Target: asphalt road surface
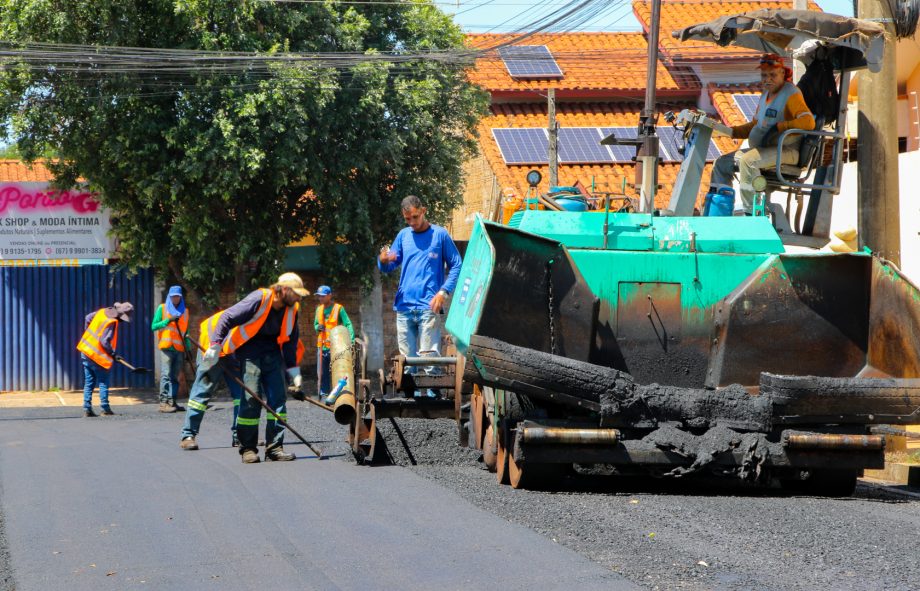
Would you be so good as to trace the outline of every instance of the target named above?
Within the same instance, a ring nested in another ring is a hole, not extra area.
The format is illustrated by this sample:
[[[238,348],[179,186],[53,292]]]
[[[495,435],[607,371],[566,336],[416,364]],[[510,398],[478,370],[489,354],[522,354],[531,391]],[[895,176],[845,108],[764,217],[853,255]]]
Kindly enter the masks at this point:
[[[450,421],[398,420],[404,449],[390,426],[383,429],[394,461],[402,466],[375,468],[355,466],[342,441],[343,429],[326,413],[303,403],[290,403],[290,422],[332,457],[320,462],[289,435],[287,449],[301,456],[294,463],[243,465],[229,443],[229,404],[218,401],[203,422],[200,452],[183,452],[177,446],[182,415],[159,415],[151,404],[125,408],[120,416],[78,419],[79,409],[4,410],[0,423],[0,496],[8,554],[0,538],[0,589],[224,589],[465,589],[488,588],[513,589],[917,589],[919,577],[920,500],[898,498],[862,486],[851,499],[822,499],[681,482],[570,478],[556,491],[516,491],[497,485],[473,452],[456,447],[456,431]]]
[[[205,419],[199,452],[181,451],[177,445],[181,416],[158,417],[149,409],[129,408],[119,417],[73,418],[74,410],[21,412],[21,420],[5,415],[0,432],[0,477],[3,483],[2,504],[13,579],[17,590],[139,589],[473,589],[496,585],[503,589],[576,588],[638,589],[619,575],[525,528],[477,508],[444,488],[400,467],[373,471],[335,458],[322,461],[308,457],[293,462],[244,465],[230,444],[225,411]],[[290,450],[307,457],[309,450],[304,445],[289,445]]]

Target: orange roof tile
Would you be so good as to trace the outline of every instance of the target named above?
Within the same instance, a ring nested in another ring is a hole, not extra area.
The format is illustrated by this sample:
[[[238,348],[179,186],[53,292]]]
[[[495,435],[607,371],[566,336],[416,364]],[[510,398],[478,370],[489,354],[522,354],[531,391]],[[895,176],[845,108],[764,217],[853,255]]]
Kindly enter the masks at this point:
[[[561,79],[516,79],[511,77],[497,50],[488,51],[476,61],[476,67],[469,72],[470,80],[491,92],[494,98],[497,93],[542,92],[550,88],[557,89],[557,96],[593,96],[610,98],[610,90],[626,96],[640,96],[645,92],[648,48],[644,35],[640,33],[560,33],[556,34],[536,34],[521,41],[520,45],[546,45],[564,74]],[[692,71],[679,69],[669,72],[660,62],[657,71],[657,86],[659,94],[696,92],[701,86]],[[493,48],[517,38],[507,34],[471,34],[466,37],[468,46],[479,49]]]
[[[42,162],[37,160],[34,164],[30,165],[18,160],[0,160],[0,182],[50,182],[54,177]]]
[[[706,22],[724,16],[763,9],[792,9],[793,1],[699,0],[662,0],[661,4],[659,45],[670,58],[679,57],[685,59],[727,59],[758,55],[754,50],[733,47],[725,48],[712,43],[701,41],[682,42],[672,36],[673,32],[691,25]],[[644,31],[648,32],[651,20],[651,3],[645,0],[633,0],[633,10]],[[821,11],[817,3],[812,0],[808,2],[808,10]]]
[[[748,120],[739,108],[732,95],[737,94],[747,94],[760,96],[761,92],[759,84],[741,85],[713,84],[708,84],[707,91],[711,101],[724,123],[731,126],[740,125],[747,122]]]
[[[507,103],[492,105],[492,114],[481,121],[479,129],[481,149],[498,181],[500,188],[512,188],[521,196],[527,191],[526,173],[531,170],[539,170],[544,177],[538,191],[547,192],[549,187],[548,165],[533,166],[507,165],[491,133],[491,128],[518,127],[542,127],[546,125],[546,111],[544,105],[534,104]],[[588,103],[563,103],[557,106],[557,120],[560,127],[616,127],[637,125],[641,108],[640,104]],[[596,192],[608,192],[620,194],[623,178],[627,183],[626,193],[635,198],[638,194],[637,188],[631,186],[635,181],[635,165],[630,163],[572,165],[559,164],[559,185],[572,186],[579,182],[588,187],[595,187]],[[676,163],[664,163],[659,166],[659,190],[656,196],[656,207],[666,207],[680,166]],[[707,165],[703,175],[706,182],[701,183],[701,196],[708,186],[708,176],[711,165]],[[672,106],[678,108],[692,106],[685,104]]]

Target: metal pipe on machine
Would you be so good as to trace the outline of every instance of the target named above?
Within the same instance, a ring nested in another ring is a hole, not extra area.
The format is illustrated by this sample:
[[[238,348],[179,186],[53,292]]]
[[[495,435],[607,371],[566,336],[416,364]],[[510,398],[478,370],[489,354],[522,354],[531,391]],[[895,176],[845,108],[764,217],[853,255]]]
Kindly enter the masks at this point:
[[[787,434],[784,438],[784,445],[787,449],[794,450],[850,451],[871,451],[885,450],[885,437],[881,435],[858,435],[836,434]]]
[[[454,365],[458,362],[456,357],[425,357],[403,357],[403,365],[408,367],[415,366],[448,365]]]
[[[337,423],[344,425],[352,424],[355,420],[356,408],[353,350],[350,333],[346,327],[340,325],[333,328],[329,333],[330,345],[330,364],[331,382],[335,387],[341,380],[346,379],[345,384],[335,402],[333,408],[334,417]]]
[[[616,429],[578,428],[550,427],[534,427],[524,426],[521,431],[522,443],[539,445],[558,444],[603,445],[613,445],[619,442],[620,432]]]

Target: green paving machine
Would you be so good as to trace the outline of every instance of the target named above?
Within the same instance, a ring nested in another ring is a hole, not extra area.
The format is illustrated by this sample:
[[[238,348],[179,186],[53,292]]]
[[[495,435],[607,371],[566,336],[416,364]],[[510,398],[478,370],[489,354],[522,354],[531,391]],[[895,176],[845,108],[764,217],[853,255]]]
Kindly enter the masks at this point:
[[[679,214],[688,207],[683,196],[696,197],[711,124],[690,112],[682,115],[688,152],[679,179],[697,187],[676,186],[671,211],[642,213],[576,212],[548,209],[519,211],[506,225],[476,220],[445,326],[465,360],[464,379],[473,389],[469,407],[469,445],[478,449],[499,482],[518,488],[551,484],[575,466],[601,467],[611,473],[676,477],[725,476],[760,485],[776,485],[817,494],[850,495],[862,470],[884,466],[884,425],[920,423],[920,291],[894,265],[867,251],[844,254],[788,246],[791,238],[777,232],[772,216],[700,217]],[[747,15],[719,20],[717,30],[698,25],[697,34],[735,44],[750,30],[760,35],[786,31],[793,44],[810,22],[841,74],[877,62],[877,41],[866,34],[861,47],[829,44],[827,23],[804,11],[757,11],[773,13],[767,25]],[[811,188],[827,196],[838,182],[842,126],[812,131],[833,154],[813,160],[826,167]],[[832,16],[836,23],[871,31],[873,24]],[[835,30],[838,38],[852,45],[854,36]],[[811,162],[801,174],[816,173]]]

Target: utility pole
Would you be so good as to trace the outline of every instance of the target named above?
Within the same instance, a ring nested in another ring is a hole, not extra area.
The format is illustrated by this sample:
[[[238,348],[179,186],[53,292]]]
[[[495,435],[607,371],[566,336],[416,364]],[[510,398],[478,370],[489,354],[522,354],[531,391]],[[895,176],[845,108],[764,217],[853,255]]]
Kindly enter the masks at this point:
[[[881,70],[875,74],[865,71],[859,72],[858,163],[858,225],[860,246],[866,246],[895,264],[900,266],[900,236],[897,113],[897,92],[895,42],[895,28],[889,2],[885,0],[860,0],[858,4],[858,17],[878,23],[887,31]]]
[[[641,142],[637,157],[637,176],[641,175],[640,206],[640,213],[651,213],[655,205],[654,200],[657,189],[657,171],[659,148],[659,140],[655,128],[657,118],[656,105],[657,66],[660,22],[660,10],[661,0],[652,0],[652,9],[648,43],[649,49],[647,67],[647,83],[644,108],[641,113],[640,120],[638,138]]]
[[[549,170],[549,187],[558,186],[558,130],[556,118],[555,90],[551,88],[548,91],[548,122],[549,152],[548,156]]]
[[[793,60],[793,83],[798,83],[804,73],[805,67],[799,60]],[[807,0],[793,0],[793,10],[808,10]]]

